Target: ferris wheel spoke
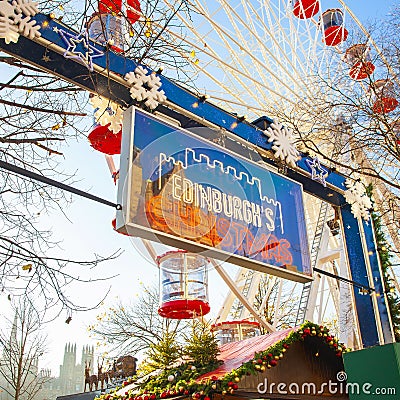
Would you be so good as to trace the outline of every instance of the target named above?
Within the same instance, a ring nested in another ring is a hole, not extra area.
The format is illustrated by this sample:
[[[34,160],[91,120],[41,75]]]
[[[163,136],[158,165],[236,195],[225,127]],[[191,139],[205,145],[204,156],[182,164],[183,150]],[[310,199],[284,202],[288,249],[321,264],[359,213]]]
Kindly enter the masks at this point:
[[[202,73],[215,83],[216,87],[220,87],[222,93],[231,95],[236,101],[229,99],[216,96],[218,95],[213,95],[209,96],[214,100],[217,100],[227,106],[227,108],[232,109],[232,104],[243,107],[248,110],[253,110],[259,112],[265,112],[265,109],[250,105],[243,102],[244,94],[232,89],[234,86],[232,82],[225,84],[216,78],[214,74],[210,73],[207,69],[207,64],[204,66],[196,66],[197,71]],[[189,57],[181,51],[180,55],[188,61],[189,61]],[[217,91],[208,90],[207,93],[208,94],[216,92]],[[177,46],[177,52],[179,49]]]
[[[213,74],[208,72],[205,67],[199,64],[195,67],[199,69],[209,78],[215,83],[239,101],[244,97],[239,97],[237,94],[237,90],[232,90],[233,87],[237,87],[238,82],[250,95],[251,93],[254,97],[254,92],[250,92],[248,83],[243,81],[242,78],[250,80],[255,84],[258,89],[261,96],[265,97],[265,89],[270,90],[270,88],[264,85],[259,89],[259,82],[250,75],[249,74],[245,75],[244,69],[240,70],[220,58],[215,50],[209,45],[206,46],[207,50],[205,50],[196,43],[188,39],[187,36],[181,36],[175,32],[169,31],[170,34],[185,42],[204,55],[208,56],[210,60],[209,63],[215,62],[214,67],[221,69],[226,69],[230,70],[230,74],[226,75],[229,81],[229,85],[222,82],[222,80],[218,80]],[[191,31],[199,41],[204,42],[204,40],[197,30],[193,29],[192,25],[187,22],[188,20],[179,16],[181,20]],[[235,52],[231,47],[228,41],[224,40],[224,44],[231,52],[234,56]],[[238,102],[244,106],[246,104]],[[170,5],[167,1],[166,5]]]
[[[300,20],[298,20],[296,26],[293,22],[293,18],[287,18],[286,8],[282,16],[282,10],[278,9],[278,16],[273,7],[268,6],[270,2],[263,0],[262,4],[266,14],[268,25],[267,25],[263,19],[260,21],[263,27],[275,45],[274,51],[289,59],[288,52],[291,56],[290,64],[294,71],[302,72],[304,78],[307,74],[305,67],[308,64],[303,61],[307,59],[308,55],[305,50],[305,46],[298,46],[299,40],[305,40],[302,34],[300,37],[300,25],[299,27]],[[286,22],[289,22],[289,32],[285,29],[279,28],[284,26]],[[281,20],[285,18],[285,23]],[[287,46],[289,46],[290,51],[288,51]],[[279,40],[275,39],[278,35]],[[271,31],[273,27],[275,31]],[[258,15],[255,16],[260,19]],[[272,28],[268,28],[269,25]]]
[[[216,32],[226,43],[228,38],[237,48],[243,50],[250,59],[254,62],[260,64],[260,60],[243,47],[235,38],[232,34],[228,33],[226,29],[220,26],[216,21],[212,20],[206,15],[204,16],[214,28]],[[282,87],[285,87],[292,95],[301,99],[301,96],[291,87],[284,82],[271,70],[265,64],[264,66],[265,70],[269,72],[270,75],[282,84]],[[283,95],[270,87],[268,87],[265,85],[260,85],[275,94],[279,98],[284,99]],[[204,12],[204,10],[200,4],[200,8],[196,9],[200,12]],[[233,47],[229,44],[230,50]],[[257,82],[257,80],[251,79],[252,81]]]
[[[257,118],[262,115],[287,119],[300,126],[304,136],[309,135],[315,150],[329,155],[337,143],[327,128],[335,117],[329,112],[327,104],[341,104],[341,96],[354,91],[362,97],[365,83],[347,80],[344,85],[343,77],[348,75],[348,65],[344,60],[346,45],[343,41],[334,45],[327,43],[325,26],[321,23],[328,10],[321,8],[314,17],[302,19],[295,16],[290,2],[286,0],[200,0],[192,0],[190,5],[194,12],[192,20],[182,12],[177,14],[185,30],[170,28],[167,32],[178,48],[180,43],[189,46],[195,56],[182,49],[181,55],[188,62],[197,85],[205,88],[205,94],[210,95],[210,101],[236,112],[247,110]],[[342,298],[337,295],[337,283],[330,278],[324,278],[325,284],[321,283],[318,319],[322,320],[325,312],[334,308],[339,315],[338,305]],[[337,0],[338,5],[343,11],[343,22],[349,19],[355,22],[372,46],[381,54],[376,44],[354,14],[342,0]],[[390,156],[371,148],[365,156],[374,165],[375,171],[391,164]],[[354,150],[342,146],[338,163],[356,170],[358,162],[345,159]],[[315,209],[315,199],[307,199],[307,207]],[[272,328],[277,327],[281,316],[277,312]],[[288,297],[297,297],[301,289],[297,288]],[[277,310],[282,300],[275,297]],[[332,270],[334,265],[325,265],[325,269]],[[384,187],[377,188],[385,197]],[[321,81],[329,83],[321,87]],[[325,234],[331,234],[325,226]],[[281,289],[276,293],[283,294]],[[172,0],[164,0],[167,4]],[[355,304],[344,307],[350,308]]]
[[[235,31],[236,35],[243,44],[238,44],[240,53],[234,52],[231,46],[228,47],[231,51],[231,56],[235,61],[235,62],[239,63],[242,69],[248,71],[249,76],[251,73],[246,65],[244,64],[245,58],[241,56],[241,52],[251,53],[251,49],[249,48],[247,40],[243,36],[240,29],[232,16],[228,13],[227,15]],[[259,64],[258,63],[255,65],[256,71],[257,69],[258,76],[262,77],[263,75]],[[262,98],[266,101],[265,91],[260,90],[257,84],[258,92],[261,94]],[[223,0],[222,4],[225,8],[227,4]],[[223,35],[220,35],[222,40],[226,41]]]
[[[231,73],[231,78],[232,82],[228,85],[229,84],[224,84],[221,80],[217,79],[214,74],[209,72],[205,67],[201,67],[200,65],[196,65],[195,67],[200,70],[209,78],[215,83],[239,101],[243,99],[243,96],[239,96],[231,89],[236,86],[238,82],[240,83],[242,88],[246,88],[250,87],[241,79],[243,78],[247,79],[251,81],[258,86],[258,81],[254,78],[249,75],[247,75],[242,71],[238,69],[233,67],[232,65],[221,59],[214,53],[209,52],[204,50],[199,46],[183,37],[178,38],[182,40],[189,44],[198,51],[211,57],[212,62],[217,62],[217,67],[222,68],[229,69]],[[265,89],[269,90],[268,86],[262,85]],[[171,32],[172,36],[176,33]]]
[[[237,36],[242,39],[243,46],[246,48],[248,54],[251,54],[251,50],[248,48],[246,40],[242,34],[242,29],[239,28],[235,20],[240,21],[243,26],[250,25],[249,33],[252,38],[256,41],[259,48],[263,50],[263,60],[268,60],[268,57],[273,58],[279,67],[279,71],[285,71],[285,76],[279,78],[279,82],[284,82],[285,79],[291,80],[294,85],[301,89],[300,82],[296,81],[293,76],[289,72],[286,65],[283,65],[279,58],[280,57],[274,57],[273,53],[266,47],[264,42],[260,37],[248,12],[246,12],[247,17],[248,17],[246,22],[242,18],[232,6],[231,3],[225,0],[221,0],[222,3],[227,11],[226,13],[232,25],[234,26]],[[261,64],[264,69],[266,64],[267,63],[258,61],[257,66]],[[259,76],[261,77],[264,75],[258,67]],[[273,77],[277,78],[276,73],[272,73]],[[245,6],[242,8],[246,11],[248,7]],[[267,68],[266,68],[268,72],[272,72]],[[287,88],[290,86],[283,85]],[[276,54],[280,55],[280,51]],[[273,35],[270,36],[273,38]]]
[[[250,22],[252,27],[251,33],[255,35],[256,28],[253,22],[252,15],[257,20],[260,26],[272,41],[272,50],[269,51],[263,40],[261,40],[261,47],[264,51],[264,60],[268,59],[265,54],[273,55],[281,69],[284,70],[286,75],[290,70],[298,79],[293,78],[291,73],[288,74],[299,87],[301,83],[304,83],[305,70],[303,68],[304,63],[298,63],[294,64],[293,59],[291,60],[288,55],[288,52],[284,49],[276,38],[274,33],[267,26],[251,2],[242,1],[243,6],[246,11],[247,18]],[[284,38],[288,39],[285,31],[283,31]],[[249,13],[248,9],[249,7],[252,13]],[[265,34],[261,39],[265,39]],[[284,59],[287,64],[284,64]],[[290,69],[287,69],[289,65]]]
[[[290,103],[295,104],[292,100],[286,98],[280,93],[276,91],[270,87],[260,82],[255,78],[244,71],[234,67],[234,66],[218,57],[217,54],[207,50],[202,49],[201,47],[192,41],[188,40],[188,38],[177,33],[172,31],[167,31],[173,36],[175,36],[184,42],[188,44],[200,52],[212,58],[217,64],[219,68],[223,68],[229,70],[233,77],[237,82],[241,82],[243,88],[250,94],[254,97],[254,90],[250,88],[248,84],[242,81],[241,78],[244,78],[250,81],[258,88],[262,88],[268,91],[273,93],[275,96],[283,101],[286,101]],[[211,48],[207,45],[207,49]],[[198,64],[195,68],[199,68]],[[218,79],[214,81],[219,82]]]

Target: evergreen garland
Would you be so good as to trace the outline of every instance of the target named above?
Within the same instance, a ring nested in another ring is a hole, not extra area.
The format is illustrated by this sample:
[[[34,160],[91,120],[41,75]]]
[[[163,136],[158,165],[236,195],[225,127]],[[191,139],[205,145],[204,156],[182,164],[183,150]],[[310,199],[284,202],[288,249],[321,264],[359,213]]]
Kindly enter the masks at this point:
[[[391,260],[392,255],[390,253],[388,244],[383,230],[381,218],[377,212],[373,210],[371,213],[375,235],[378,253],[381,265],[383,276],[384,286],[384,290],[387,296],[388,305],[394,331],[396,342],[400,342],[400,297],[395,293],[395,288],[392,283],[393,282],[390,276],[389,270],[392,265]],[[366,189],[367,194],[372,198],[373,187],[371,183]]]
[[[129,389],[123,394],[112,393],[99,396],[96,400],[153,400],[166,399],[179,395],[185,395],[187,399],[198,400],[211,400],[213,393],[219,393],[223,395],[232,394],[240,387],[240,381],[244,376],[256,374],[277,366],[293,343],[306,340],[310,337],[316,337],[333,351],[340,359],[344,353],[352,350],[339,342],[337,338],[330,334],[328,328],[306,321],[298,330],[290,332],[287,337],[276,343],[263,351],[255,353],[253,359],[244,363],[239,367],[221,377],[214,376],[204,379],[198,379],[206,372],[215,370],[216,366],[209,366],[196,367],[195,362],[184,363],[176,367],[164,370],[158,377],[152,377],[143,385],[138,385],[133,389]],[[134,380],[125,381],[124,386],[126,386]]]

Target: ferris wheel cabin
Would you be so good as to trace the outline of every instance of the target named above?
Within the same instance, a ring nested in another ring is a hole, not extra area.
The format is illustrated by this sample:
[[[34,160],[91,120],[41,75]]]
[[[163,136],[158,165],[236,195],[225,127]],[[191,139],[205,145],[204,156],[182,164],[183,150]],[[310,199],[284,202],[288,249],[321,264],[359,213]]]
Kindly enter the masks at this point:
[[[103,14],[118,15],[122,15],[122,9],[123,5],[122,0],[100,0],[98,3],[98,7],[99,13]],[[125,6],[126,10],[126,14],[128,21],[132,24],[136,22],[140,17],[141,13],[141,9],[139,0],[127,0]]]
[[[89,34],[90,38],[102,45],[109,45],[112,50],[119,52],[123,52],[123,44],[124,40],[122,26],[122,17],[116,14],[104,13],[99,13],[93,14],[87,24]]]
[[[347,49],[345,53],[344,60],[350,67],[349,72],[349,76],[354,80],[358,81],[366,78],[374,72],[375,68],[374,64],[370,61],[369,49],[366,44],[355,44]]]
[[[204,257],[200,255],[186,252],[182,250],[168,252],[158,257],[157,261],[160,271],[160,304],[158,312],[162,317],[174,319],[188,319],[206,315],[210,310],[208,299],[208,293],[207,272],[208,260]]]
[[[304,19],[310,18],[319,12],[319,1],[317,0],[299,0],[294,3],[293,8],[293,13],[297,18]]]
[[[395,121],[392,125],[393,132],[396,139],[396,143],[399,147],[400,145],[400,121]]]
[[[374,82],[372,86],[371,91],[374,103],[373,108],[374,113],[381,114],[385,114],[390,112],[397,108],[398,104],[398,100],[395,98],[395,94],[393,82],[388,79],[382,79]]]
[[[215,334],[217,338],[221,345],[227,343],[234,342],[253,337],[258,336],[261,334],[259,322],[254,321],[242,320],[238,320],[234,321],[228,321],[217,323],[212,325],[211,329]]]
[[[126,20],[122,17],[122,0],[102,0],[98,2],[98,8],[99,12],[93,14],[87,24],[88,31],[90,38],[103,45],[109,45],[112,50],[121,53],[123,52],[124,36],[124,31],[123,26],[126,21],[132,24],[140,18],[140,4],[138,0],[127,0],[126,7]]]
[[[341,43],[347,39],[348,35],[348,31],[343,25],[343,12],[339,9],[327,9],[322,15],[323,35],[323,39],[324,43],[328,46],[335,46]]]
[[[128,21],[132,24],[139,20],[141,14],[141,10],[140,3],[138,0],[127,0],[126,9],[126,13]]]

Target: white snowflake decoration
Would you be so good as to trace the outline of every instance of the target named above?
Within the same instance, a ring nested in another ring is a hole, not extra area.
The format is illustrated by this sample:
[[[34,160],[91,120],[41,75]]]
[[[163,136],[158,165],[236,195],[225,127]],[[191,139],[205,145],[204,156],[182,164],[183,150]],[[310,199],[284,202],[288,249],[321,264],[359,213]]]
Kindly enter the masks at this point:
[[[356,218],[361,217],[365,220],[369,220],[369,211],[372,207],[372,203],[370,199],[366,193],[365,187],[360,180],[355,182],[346,178],[345,185],[348,189],[344,192],[344,196],[347,202],[351,205],[351,209],[353,214]]]
[[[121,129],[123,115],[123,111],[120,106],[106,98],[96,95],[89,99],[89,101],[94,108],[96,109],[94,114],[96,122],[103,126],[110,124],[109,129],[114,133],[118,133]]]
[[[275,157],[280,159],[284,161],[288,164],[295,168],[297,162],[300,158],[300,154],[296,148],[294,141],[293,130],[284,126],[280,123],[278,121],[274,120],[268,128],[263,133],[268,137],[268,141],[273,143],[272,149],[275,153]]]
[[[160,103],[164,103],[167,99],[163,90],[159,90],[162,84],[160,78],[153,73],[148,76],[148,72],[145,68],[138,66],[135,71],[127,73],[125,76],[125,78],[131,87],[130,92],[132,98],[137,101],[144,101],[145,106],[151,109],[155,109]]]
[[[40,25],[37,25],[35,20],[31,20],[32,16],[36,15],[39,11],[37,7],[37,3],[30,0],[15,0],[11,3],[6,0],[0,0],[0,38],[3,38],[8,45],[11,42],[17,43],[20,32],[31,39],[41,36],[40,29]]]

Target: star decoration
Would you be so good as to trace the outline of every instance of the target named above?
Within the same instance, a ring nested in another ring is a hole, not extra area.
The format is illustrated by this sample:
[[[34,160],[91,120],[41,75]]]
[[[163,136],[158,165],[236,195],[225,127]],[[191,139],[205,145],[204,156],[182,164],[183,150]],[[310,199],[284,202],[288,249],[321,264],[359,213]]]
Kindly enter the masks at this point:
[[[49,56],[48,55],[44,55],[42,58],[42,60],[46,62],[50,62],[51,60]]]
[[[324,180],[328,177],[329,173],[326,169],[322,167],[320,162],[318,158],[316,157],[311,160],[306,159],[306,162],[311,171],[311,178],[312,180],[320,182],[325,188],[326,186],[326,180]]]
[[[79,62],[87,67],[91,71],[93,71],[93,58],[104,56],[104,52],[100,51],[94,46],[90,44],[88,33],[86,30],[81,32],[77,35],[74,35],[61,29],[57,29],[59,34],[65,43],[68,47],[64,53],[63,56],[68,59],[73,59]]]

